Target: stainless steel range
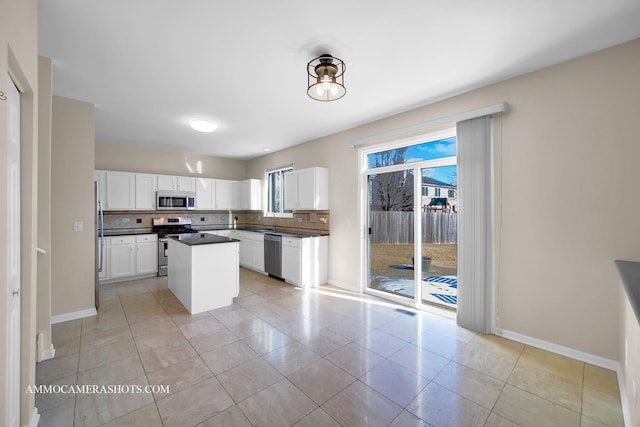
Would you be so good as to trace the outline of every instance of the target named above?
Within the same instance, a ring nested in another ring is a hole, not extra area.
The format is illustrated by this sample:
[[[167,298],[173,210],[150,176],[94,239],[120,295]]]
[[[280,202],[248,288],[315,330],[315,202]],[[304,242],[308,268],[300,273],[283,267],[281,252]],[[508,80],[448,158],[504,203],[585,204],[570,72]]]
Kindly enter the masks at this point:
[[[168,275],[168,236],[177,235],[187,233],[194,233],[198,231],[191,227],[192,222],[191,218],[177,217],[162,217],[153,219],[153,232],[158,233],[158,242],[159,246],[158,257],[158,276],[164,276]]]

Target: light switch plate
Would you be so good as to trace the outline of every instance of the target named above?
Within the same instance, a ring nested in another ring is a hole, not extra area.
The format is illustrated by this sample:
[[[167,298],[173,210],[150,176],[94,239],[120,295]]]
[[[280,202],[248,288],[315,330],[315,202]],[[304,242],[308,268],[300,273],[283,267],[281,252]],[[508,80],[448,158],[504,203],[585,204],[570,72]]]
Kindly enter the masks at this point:
[[[81,221],[75,221],[73,224],[73,231],[76,232],[82,232],[83,230],[83,222]]]

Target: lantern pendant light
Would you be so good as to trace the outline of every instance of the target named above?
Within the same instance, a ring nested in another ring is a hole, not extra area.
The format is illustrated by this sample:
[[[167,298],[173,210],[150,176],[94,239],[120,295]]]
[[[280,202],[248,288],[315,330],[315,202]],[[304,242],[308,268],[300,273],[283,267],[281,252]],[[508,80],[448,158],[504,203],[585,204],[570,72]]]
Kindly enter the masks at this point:
[[[337,100],[341,98],[345,95],[346,91],[344,84],[344,74],[346,67],[343,61],[328,54],[323,54],[309,62],[307,66],[308,82],[307,95],[312,98],[319,101],[328,102]]]

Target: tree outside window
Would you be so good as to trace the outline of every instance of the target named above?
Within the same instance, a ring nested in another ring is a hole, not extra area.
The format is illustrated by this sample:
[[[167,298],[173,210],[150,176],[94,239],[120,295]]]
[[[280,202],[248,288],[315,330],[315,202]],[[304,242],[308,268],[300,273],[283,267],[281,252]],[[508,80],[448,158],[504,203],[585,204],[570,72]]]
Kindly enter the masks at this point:
[[[285,190],[284,189],[284,178],[285,174],[292,171],[293,167],[289,167],[271,171],[267,173],[267,198],[268,202],[267,207],[267,214],[279,214],[290,213],[290,210],[285,210],[284,205]]]

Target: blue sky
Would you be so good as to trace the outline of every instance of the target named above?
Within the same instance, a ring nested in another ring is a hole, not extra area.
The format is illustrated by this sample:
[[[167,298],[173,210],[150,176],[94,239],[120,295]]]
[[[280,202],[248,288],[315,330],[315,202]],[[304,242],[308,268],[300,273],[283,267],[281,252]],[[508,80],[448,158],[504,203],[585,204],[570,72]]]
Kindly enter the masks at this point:
[[[405,153],[405,163],[409,163],[426,160],[455,156],[456,154],[456,137],[449,138],[415,145],[408,147]],[[427,176],[449,184],[457,184],[457,166],[448,166],[433,168],[429,168]],[[374,155],[372,154],[368,156],[369,163],[369,167],[373,167]]]
[[[457,186],[457,165],[452,165],[450,166],[446,166],[431,168],[423,170],[423,176],[427,176],[447,184],[455,185]]]
[[[405,153],[405,156],[407,163],[424,160],[427,160],[445,157],[456,156],[456,137],[452,137],[446,139],[410,146]]]

